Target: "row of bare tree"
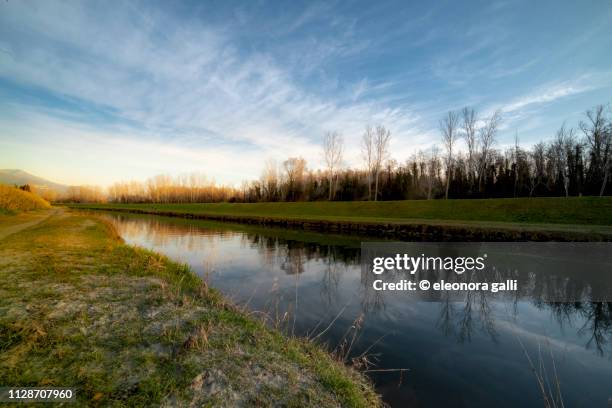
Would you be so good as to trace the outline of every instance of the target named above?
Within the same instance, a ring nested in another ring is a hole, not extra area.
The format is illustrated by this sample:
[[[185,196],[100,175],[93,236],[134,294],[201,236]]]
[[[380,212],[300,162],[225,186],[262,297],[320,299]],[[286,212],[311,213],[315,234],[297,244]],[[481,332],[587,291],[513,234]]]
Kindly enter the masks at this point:
[[[576,129],[562,125],[552,141],[537,143],[528,150],[521,148],[516,134],[514,146],[503,151],[494,148],[502,113],[498,111],[482,119],[473,108],[465,108],[457,112],[448,112],[440,122],[443,152],[436,145],[426,152],[419,152],[401,164],[388,158],[391,132],[383,126],[366,127],[361,140],[363,167],[358,170],[341,168],[343,148],[343,137],[337,132],[326,132],[323,142],[323,155],[326,165],[325,170],[308,171],[302,158],[290,158],[279,166],[269,160],[260,179],[243,186],[241,201],[341,200],[375,200],[382,199],[490,197],[602,195],[610,191],[610,172],[612,165],[612,112],[601,104],[585,113],[585,118]],[[456,145],[462,138],[465,143],[466,151],[459,152]]]
[[[492,197],[602,195],[610,192],[610,172],[612,165],[612,110],[600,105],[588,111],[576,129],[562,125],[551,141],[537,143],[528,150],[521,147],[516,133],[513,147],[502,151],[494,148],[502,114],[499,110],[486,117],[479,117],[475,109],[467,107],[457,112],[448,112],[440,122],[443,152],[436,145],[426,152],[419,152],[401,164],[389,158],[391,132],[383,126],[366,126],[361,141],[363,169],[342,169],[343,137],[336,131],[326,133],[323,140],[323,155],[326,169],[309,171],[303,158],[290,158],[278,166],[272,161],[267,162],[261,179],[243,185],[241,201],[347,200],[374,200],[383,199]],[[458,151],[457,144],[462,138],[465,143],[466,151]]]
[[[148,179],[144,183],[136,181],[113,183],[105,193],[102,188],[95,186],[71,186],[67,192],[60,196],[56,201],[75,202],[94,202],[143,203],[149,202],[158,203],[185,203],[208,202],[220,202],[234,200],[240,195],[237,189],[217,184],[212,180],[207,179],[205,175],[198,173],[190,173],[177,176],[161,175]]]
[[[476,184],[482,189],[483,178],[489,160],[499,124],[501,120],[501,112],[497,111],[491,116],[482,120],[481,126],[477,127],[478,118],[474,109],[466,107],[460,112],[450,111],[440,122],[440,128],[442,135],[442,140],[446,153],[444,160],[446,171],[445,196],[448,200],[450,185],[452,180],[455,163],[454,150],[458,138],[463,136],[467,147],[466,172],[471,183]]]
[[[522,148],[516,134],[514,146],[503,151],[494,148],[501,117],[499,110],[488,117],[479,117],[475,109],[467,107],[457,112],[448,112],[439,123],[443,151],[437,145],[426,151],[420,151],[401,164],[389,157],[391,131],[382,125],[365,127],[361,140],[362,169],[343,168],[344,140],[338,131],[327,132],[323,137],[322,154],[325,164],[325,169],[310,170],[302,157],[291,157],[279,164],[273,160],[266,161],[260,180],[243,183],[240,189],[219,185],[198,173],[172,177],[164,174],[142,182],[127,182],[117,183],[110,187],[107,194],[95,187],[74,187],[62,199],[66,201],[91,201],[176,203],[238,201],[244,202],[322,200],[384,200],[452,198],[594,195],[603,195],[611,191],[610,171],[612,166],[612,109],[599,105],[585,113],[585,117],[575,129],[563,124],[552,140],[535,144],[529,149]],[[466,149],[460,152],[457,146],[460,139],[465,142]]]
[[[559,187],[551,184],[562,184],[564,195],[570,195],[570,184],[574,184],[575,195],[583,193],[604,195],[610,179],[609,175],[612,165],[612,111],[607,111],[602,104],[585,113],[586,119],[578,123],[583,138],[578,138],[576,130],[563,124],[556,134],[555,139],[547,144],[541,142],[533,146],[531,153],[522,150],[519,145],[518,135],[515,135],[514,148],[506,152],[512,165],[511,173],[514,179],[513,194],[516,197],[520,179],[529,179],[529,196],[533,195],[535,189],[546,181],[553,194],[559,194]],[[499,111],[484,120],[476,133],[477,118],[474,109],[464,108],[460,113],[450,112],[440,123],[443,143],[446,151],[445,161],[446,175],[445,199],[449,194],[449,188],[453,178],[456,163],[453,148],[458,138],[463,136],[468,151],[463,171],[467,176],[467,182],[471,192],[476,184],[481,194],[483,190],[483,185],[491,157],[497,152],[491,150],[497,131],[501,116]],[[494,176],[503,176],[498,170]],[[586,178],[587,185],[583,186]]]

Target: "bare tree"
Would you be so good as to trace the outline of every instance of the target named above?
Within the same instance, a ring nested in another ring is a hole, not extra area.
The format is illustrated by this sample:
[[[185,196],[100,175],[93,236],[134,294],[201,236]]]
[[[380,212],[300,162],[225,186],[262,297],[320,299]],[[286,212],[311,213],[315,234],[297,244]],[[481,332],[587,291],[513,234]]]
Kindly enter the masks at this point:
[[[531,153],[530,170],[530,192],[529,196],[532,197],[536,189],[542,182],[544,175],[545,159],[544,155],[545,147],[544,143],[540,142],[534,145]]]
[[[481,152],[480,157],[479,174],[478,176],[480,189],[482,192],[485,173],[487,168],[492,146],[494,144],[498,126],[501,120],[501,112],[498,110],[490,117],[484,120],[484,124],[479,130],[479,141]]]
[[[603,196],[608,180],[612,166],[612,107],[609,107],[610,115],[607,121],[607,125],[605,129],[605,155],[604,174],[604,178],[602,182],[602,186],[600,190],[600,196]]]
[[[342,159],[343,147],[343,139],[341,135],[334,131],[335,132],[328,132],[325,134],[323,143],[324,157],[327,166],[329,181],[329,200],[331,201],[335,192],[334,187],[334,183],[335,173],[340,165]]]
[[[268,159],[265,163],[261,178],[261,182],[264,198],[269,201],[274,201],[276,198],[276,194],[278,190],[279,179],[278,172],[278,165],[274,159]]]
[[[430,153],[427,165],[427,175],[426,179],[427,181],[427,198],[428,200],[432,198],[432,192],[434,184],[439,172],[440,163],[439,162],[439,151],[437,146],[433,146]]]
[[[606,118],[603,105],[598,105],[592,110],[586,112],[588,122],[581,122],[580,127],[586,137],[587,141],[591,148],[591,167],[599,173],[598,175],[603,177],[599,195],[603,197],[608,180],[611,166],[612,156],[612,126]]]
[[[388,153],[388,148],[391,136],[391,132],[382,125],[378,125],[376,128],[374,138],[374,164],[375,186],[375,191],[374,200],[377,201],[378,195],[379,176],[380,172],[383,162],[387,159]]]
[[[462,111],[462,119],[463,117],[462,125],[464,133],[464,137],[468,150],[467,166],[468,168],[468,180],[473,186],[475,177],[475,167],[476,152],[478,148],[478,142],[476,138],[476,126],[477,118],[475,110],[472,108],[464,107]]]
[[[412,162],[413,173],[415,176],[414,184],[419,193],[423,193],[426,191],[427,183],[427,169],[428,159],[426,153],[421,150],[419,150],[417,154],[415,154],[411,160]]]
[[[374,132],[371,126],[367,125],[365,129],[364,133],[362,137],[362,154],[365,164],[367,174],[368,194],[368,200],[371,200],[371,192],[372,176],[374,169],[375,156],[374,137]]]
[[[286,195],[286,199],[293,201],[298,200],[303,188],[304,174],[306,170],[306,160],[300,157],[298,158],[292,157],[283,162],[283,166],[285,171],[287,187]]]
[[[195,200],[196,194],[196,190],[198,186],[198,178],[199,178],[197,173],[191,173],[189,176],[189,184],[190,202],[193,203],[197,200]]]
[[[449,189],[453,168],[453,147],[456,140],[457,133],[457,129],[459,122],[459,117],[455,112],[449,111],[443,120],[440,121],[440,128],[442,135],[442,140],[446,150],[446,178],[445,199],[448,199]]]
[[[519,138],[518,133],[516,130],[514,140],[515,144],[513,153],[514,171],[514,188],[513,190],[514,194],[515,199],[517,195],[518,182],[519,176],[519,161],[520,157]]]
[[[562,179],[566,198],[569,196],[569,179],[568,156],[569,152],[572,148],[574,136],[574,129],[570,128],[566,130],[565,123],[563,124],[556,134],[556,138],[553,143],[553,147],[557,169]]]

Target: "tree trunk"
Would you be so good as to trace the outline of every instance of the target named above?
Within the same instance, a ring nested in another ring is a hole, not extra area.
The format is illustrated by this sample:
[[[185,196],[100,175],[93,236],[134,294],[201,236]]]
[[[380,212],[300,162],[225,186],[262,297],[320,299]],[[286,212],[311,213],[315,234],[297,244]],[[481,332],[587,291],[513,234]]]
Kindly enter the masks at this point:
[[[518,178],[518,164],[515,164],[514,173],[515,177],[514,178],[514,198],[518,197],[517,196]]]
[[[445,199],[448,200],[449,190],[450,183],[452,172],[452,168],[451,170],[450,166],[447,172],[446,184],[445,195]]]
[[[375,175],[375,192],[374,201],[377,201],[378,193],[378,188],[379,172],[377,171]]]
[[[606,166],[605,172],[604,173],[604,177],[600,191],[599,195],[600,197],[604,195],[605,189],[607,185],[609,174],[609,166]]]

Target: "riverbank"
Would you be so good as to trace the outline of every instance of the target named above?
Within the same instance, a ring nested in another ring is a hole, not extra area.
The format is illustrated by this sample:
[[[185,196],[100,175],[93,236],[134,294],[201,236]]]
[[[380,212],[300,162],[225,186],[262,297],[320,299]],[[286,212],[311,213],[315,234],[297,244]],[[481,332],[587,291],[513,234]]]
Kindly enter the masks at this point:
[[[308,230],[329,233],[356,234],[386,239],[447,241],[612,241],[612,197],[582,197],[578,198],[555,198],[460,200],[414,200],[387,202],[311,202],[289,203],[256,203],[252,204],[234,203],[202,204],[70,204],[74,208],[116,211],[231,222]]]
[[[209,288],[184,265],[177,264],[158,254],[125,245],[110,225],[93,216],[59,210],[38,223],[4,238],[0,246],[0,381],[3,385],[76,387],[80,404],[124,406],[178,405],[213,406],[256,405],[317,406],[380,406],[380,400],[362,375],[338,362],[318,346],[310,342],[281,335],[225,301],[215,290]],[[3,219],[4,228],[11,223]]]

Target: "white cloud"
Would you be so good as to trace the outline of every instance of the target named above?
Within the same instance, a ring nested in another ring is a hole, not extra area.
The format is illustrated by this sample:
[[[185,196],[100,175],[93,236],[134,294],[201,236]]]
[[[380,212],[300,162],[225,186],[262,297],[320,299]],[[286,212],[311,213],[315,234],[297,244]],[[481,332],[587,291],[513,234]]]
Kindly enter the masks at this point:
[[[501,109],[505,112],[514,112],[533,105],[548,103],[552,102],[558,99],[563,98],[591,90],[593,87],[588,85],[568,84],[561,84],[559,85],[553,85],[514,100]]]
[[[222,181],[234,183],[245,177],[252,178],[257,175],[265,157],[283,158],[296,155],[304,156],[312,167],[318,167],[320,158],[319,140],[325,130],[334,129],[344,133],[347,144],[347,164],[355,165],[359,158],[357,145],[365,123],[383,122],[403,141],[411,137],[415,116],[408,111],[395,109],[378,102],[358,102],[350,96],[324,97],[301,88],[288,72],[269,55],[256,51],[245,52],[238,49],[223,29],[185,23],[180,25],[154,13],[146,14],[132,7],[92,12],[81,4],[15,3],[4,6],[7,10],[0,19],[9,29],[30,31],[32,38],[28,41],[17,36],[7,40],[8,53],[0,54],[0,76],[105,109],[117,118],[135,124],[134,128],[123,126],[118,140],[132,151],[147,152],[153,148],[159,155],[182,157],[188,152],[185,163],[198,160],[192,154],[202,155],[198,163],[207,162],[207,173],[217,174]],[[66,143],[82,149],[108,150],[107,160],[114,163],[126,156],[118,147],[118,142],[108,145],[113,138],[103,133],[108,129],[84,129],[67,121],[54,121],[52,116],[47,118]],[[33,134],[42,139],[48,138],[49,127],[41,126]],[[171,150],[155,145],[163,140],[181,147]],[[24,106],[15,108],[25,114],[44,114]],[[13,135],[27,131],[27,126],[13,124]],[[169,160],[167,171],[176,172],[177,162]],[[221,146],[229,151],[209,157]],[[229,162],[236,170],[227,169]]]
[[[0,19],[0,77],[35,93],[42,90],[81,109],[49,110],[18,98],[0,107],[0,126],[6,131],[3,142],[26,154],[47,162],[46,169],[65,166],[43,149],[90,157],[92,150],[105,158],[91,158],[88,172],[64,172],[66,179],[103,179],[150,176],[158,172],[203,170],[224,183],[256,178],[268,156],[279,161],[291,156],[303,156],[312,168],[320,167],[320,140],[326,130],[336,130],[344,134],[347,166],[360,165],[360,138],[365,124],[382,123],[392,130],[392,156],[399,161],[440,141],[436,123],[446,110],[472,103],[485,115],[500,107],[506,114],[502,125],[532,117],[537,108],[601,86],[603,75],[547,84],[520,97],[480,108],[485,91],[464,92],[482,79],[507,77],[525,71],[535,63],[533,58],[518,58],[507,45],[512,33],[490,15],[489,23],[472,27],[462,37],[434,23],[433,11],[407,24],[390,28],[375,36],[364,35],[366,22],[325,11],[326,5],[308,7],[301,15],[266,20],[267,26],[260,28],[270,36],[264,50],[255,46],[243,47],[238,38],[255,25],[247,5],[233,13],[234,19],[221,27],[197,18],[177,19],[170,13],[129,2],[121,4],[26,2],[3,2]],[[381,59],[381,66],[391,74],[373,78],[359,72],[352,83],[326,72],[327,62],[335,58],[360,61],[360,52],[366,54],[365,63],[396,43],[436,41],[452,38],[451,44],[400,73],[392,74],[396,61]],[[313,31],[284,42],[285,38],[324,20],[332,30],[318,37]],[[105,113],[107,120],[91,119],[90,111]],[[453,46],[464,40],[471,46]],[[23,134],[27,134],[31,144],[27,146]],[[435,72],[424,72],[432,64]]]

